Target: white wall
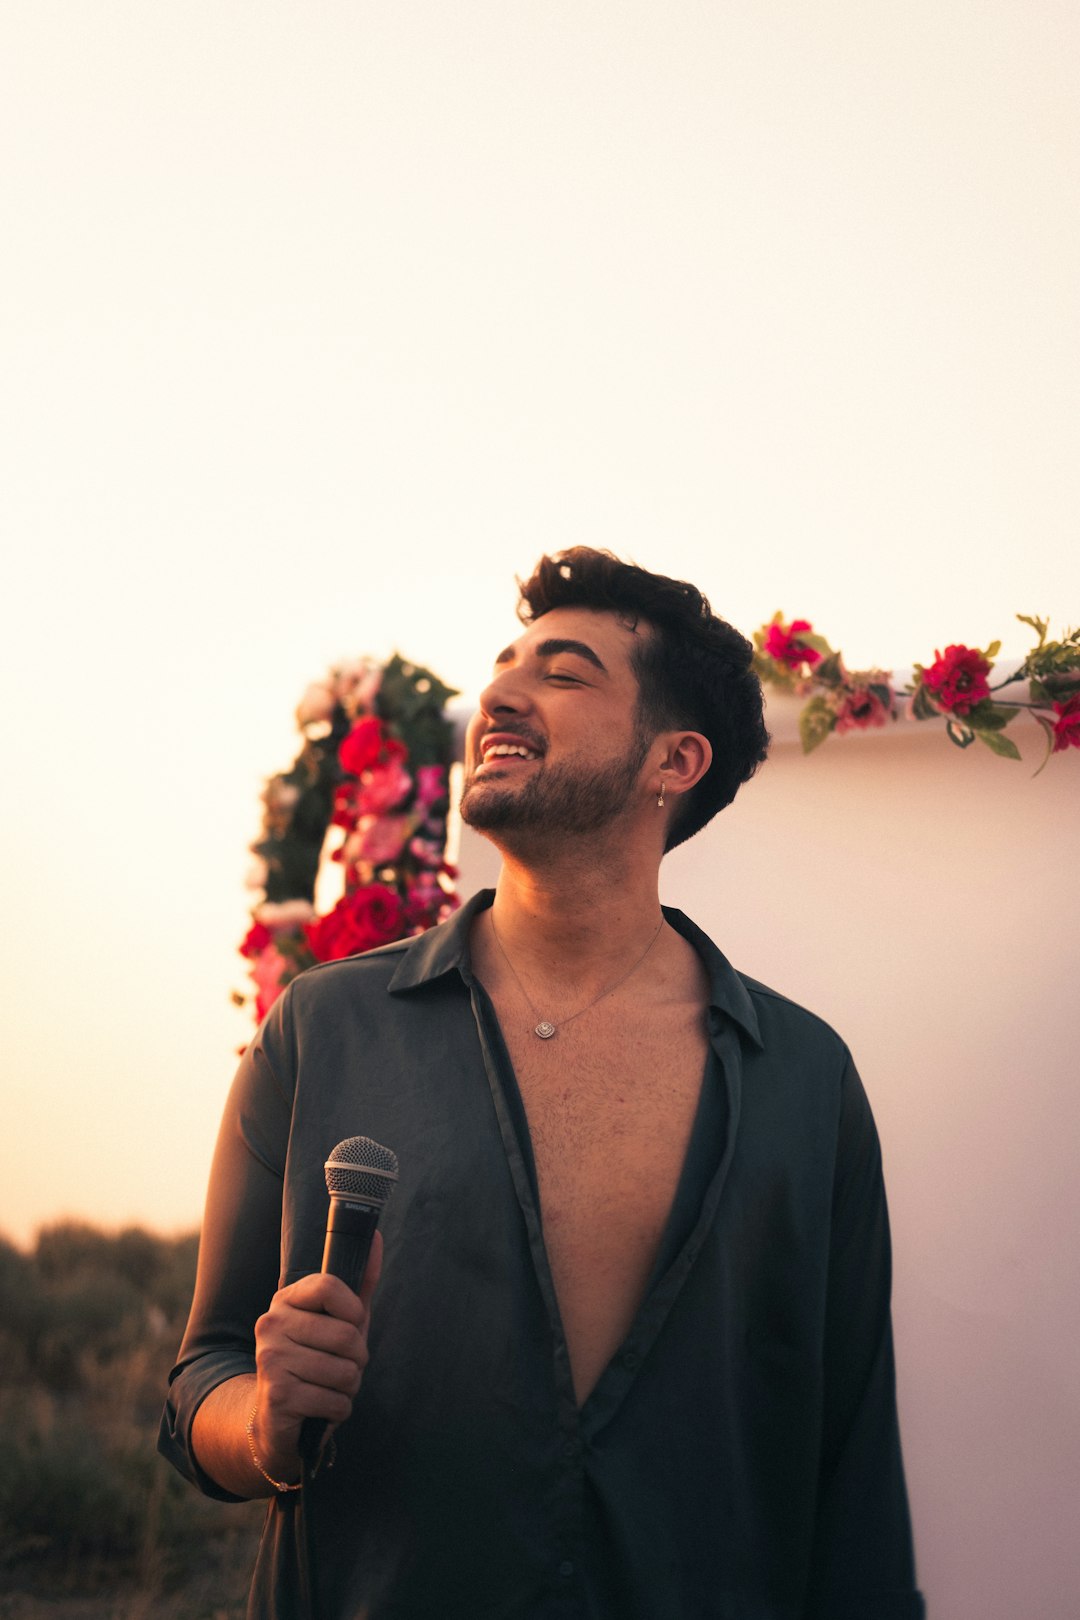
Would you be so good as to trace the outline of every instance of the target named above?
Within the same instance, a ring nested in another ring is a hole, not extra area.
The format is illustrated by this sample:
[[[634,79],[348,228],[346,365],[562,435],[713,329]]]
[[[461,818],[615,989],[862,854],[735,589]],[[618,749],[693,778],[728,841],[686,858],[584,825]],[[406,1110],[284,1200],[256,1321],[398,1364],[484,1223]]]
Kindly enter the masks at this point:
[[[898,725],[885,734],[834,738],[810,758],[781,740],[760,775],[705,832],[667,859],[661,895],[706,927],[735,965],[824,1015],[847,1038],[863,1075],[882,1136],[894,1236],[894,1303],[902,1425],[920,1576],[932,1620],[1073,1620],[1080,1611],[1080,1394],[1077,1383],[1080,1095],[1077,963],[1080,958],[1080,897],[1075,858],[1080,755],[1058,756],[1032,781],[1038,734],[1018,724],[1015,736],[1031,758],[1023,765],[995,758],[979,744],[961,755],[934,725]],[[460,854],[466,891],[492,880],[498,866],[488,846],[464,829]],[[774,729],[791,735],[790,712]]]

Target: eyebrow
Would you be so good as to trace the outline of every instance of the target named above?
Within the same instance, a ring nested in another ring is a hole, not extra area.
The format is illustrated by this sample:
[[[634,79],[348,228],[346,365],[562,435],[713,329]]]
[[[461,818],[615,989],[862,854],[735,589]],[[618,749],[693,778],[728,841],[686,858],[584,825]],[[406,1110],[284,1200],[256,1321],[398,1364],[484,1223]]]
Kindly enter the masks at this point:
[[[535,654],[542,659],[549,659],[565,653],[578,656],[588,662],[604,675],[608,675],[608,670],[596,652],[584,642],[568,638],[550,638],[538,644]],[[495,661],[496,667],[512,661],[516,651],[513,646],[509,646],[498,655]]]

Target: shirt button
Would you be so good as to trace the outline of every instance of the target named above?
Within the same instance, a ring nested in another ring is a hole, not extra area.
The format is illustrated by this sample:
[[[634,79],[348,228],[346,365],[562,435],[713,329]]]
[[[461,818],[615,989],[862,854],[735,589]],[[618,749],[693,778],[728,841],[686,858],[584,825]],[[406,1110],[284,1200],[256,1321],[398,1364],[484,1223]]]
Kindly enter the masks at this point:
[[[635,1351],[629,1351],[624,1354],[623,1361],[624,1365],[629,1371],[634,1371],[640,1366],[640,1357]]]
[[[568,1559],[562,1561],[558,1567],[558,1572],[561,1577],[565,1578],[569,1578],[573,1576],[575,1572],[574,1562]]]
[[[568,1440],[563,1444],[563,1456],[568,1460],[574,1459],[578,1454],[578,1445],[576,1441]]]

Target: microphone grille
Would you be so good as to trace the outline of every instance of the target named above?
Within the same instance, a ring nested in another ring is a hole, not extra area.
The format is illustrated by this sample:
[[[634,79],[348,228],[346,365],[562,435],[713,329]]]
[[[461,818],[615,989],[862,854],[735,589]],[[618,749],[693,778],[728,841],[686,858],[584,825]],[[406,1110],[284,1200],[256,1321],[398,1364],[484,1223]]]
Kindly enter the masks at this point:
[[[399,1167],[397,1157],[391,1150],[367,1137],[359,1136],[341,1141],[333,1150],[325,1165],[326,1185],[331,1198],[340,1197],[381,1207],[388,1200],[398,1179]]]

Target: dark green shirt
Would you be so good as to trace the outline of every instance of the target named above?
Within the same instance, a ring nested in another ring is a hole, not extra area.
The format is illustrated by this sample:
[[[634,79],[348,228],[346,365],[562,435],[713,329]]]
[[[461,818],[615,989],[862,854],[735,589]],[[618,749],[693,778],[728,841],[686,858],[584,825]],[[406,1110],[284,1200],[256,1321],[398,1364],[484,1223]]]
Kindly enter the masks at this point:
[[[197,1405],[223,1379],[254,1370],[253,1327],[276,1288],[320,1267],[327,1206],[322,1164],[338,1140],[363,1133],[395,1149],[402,1179],[381,1220],[387,1251],[370,1334],[371,1359],[350,1421],[338,1431],[338,1460],[304,1491],[271,1501],[253,1584],[251,1614],[281,1620],[298,1615],[295,1515],[310,1513],[317,1552],[320,1620],[919,1620],[909,1521],[897,1429],[891,1330],[889,1234],[878,1143],[867,1100],[845,1045],[821,1020],[735,972],[707,937],[676,910],[665,917],[697,950],[710,975],[710,1059],[687,1159],[653,1277],[626,1339],[579,1411],[549,1266],[524,1108],[489,997],[469,969],[468,925],[489,891],[428,935],[304,973],[276,1003],[241,1063],[224,1118],[212,1173],[196,1296],[162,1424],[161,1450],[206,1493],[230,1499],[200,1471],[189,1442]]]

